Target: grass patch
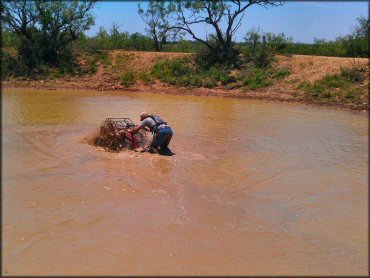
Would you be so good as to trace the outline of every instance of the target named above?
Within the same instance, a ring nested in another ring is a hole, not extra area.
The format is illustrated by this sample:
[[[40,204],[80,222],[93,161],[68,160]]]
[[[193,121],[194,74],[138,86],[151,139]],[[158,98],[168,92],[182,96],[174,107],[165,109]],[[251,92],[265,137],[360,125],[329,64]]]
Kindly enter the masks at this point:
[[[272,73],[272,78],[275,79],[280,79],[280,80],[285,78],[286,77],[291,74],[291,70],[288,68],[280,68],[282,69],[277,69],[276,71]]]
[[[239,76],[243,82],[244,89],[249,90],[255,90],[266,87],[271,86],[277,80],[281,80],[287,76],[291,73],[290,69],[286,68],[278,69],[271,67],[258,67],[254,65],[256,64],[250,63],[240,72]]]
[[[135,59],[135,55],[132,53],[121,53],[117,54],[116,58],[111,68],[112,68],[113,72],[124,71],[128,71],[131,67],[132,69],[132,65]]]
[[[105,51],[98,51],[91,54],[93,55],[82,57],[87,60],[87,64],[83,69],[79,70],[80,75],[81,74],[94,74],[98,71],[99,65],[103,65],[105,69],[106,68],[111,65],[112,65],[112,58],[109,52]]]
[[[326,75],[321,79],[311,83],[309,82],[302,82],[296,88],[304,91],[304,99],[309,102],[324,103],[350,103],[363,106],[368,106],[368,85],[363,84],[365,77],[365,70],[358,67],[351,67],[349,68],[341,68],[340,73]]]
[[[112,58],[108,51],[101,51],[94,53],[93,58],[94,56],[94,61],[99,62],[105,67],[107,67],[111,65],[112,63]]]
[[[200,67],[192,57],[186,57],[186,58],[162,61],[155,64],[151,71],[151,75],[156,78],[165,83],[176,86],[191,87],[199,88],[200,87],[211,88],[219,86],[225,86],[225,88],[232,88],[239,87],[238,77],[231,74],[229,69],[220,67],[209,67],[211,68]]]
[[[140,72],[137,74],[137,78],[141,81],[146,85],[149,85],[155,83],[155,82],[153,78],[150,73],[144,72]]]
[[[136,79],[134,73],[132,72],[127,72],[129,73],[124,73],[120,78],[120,83],[122,86],[127,88],[132,86],[136,83]]]

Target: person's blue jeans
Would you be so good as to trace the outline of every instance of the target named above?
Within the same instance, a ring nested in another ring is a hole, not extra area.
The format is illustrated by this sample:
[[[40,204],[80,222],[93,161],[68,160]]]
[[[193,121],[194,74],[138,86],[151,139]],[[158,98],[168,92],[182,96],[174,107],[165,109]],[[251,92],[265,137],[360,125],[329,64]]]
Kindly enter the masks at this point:
[[[159,148],[163,149],[167,148],[172,138],[173,134],[173,132],[171,128],[170,127],[166,127],[162,129],[155,135],[154,134],[154,138],[151,144],[152,147],[157,147],[155,148],[161,147]]]

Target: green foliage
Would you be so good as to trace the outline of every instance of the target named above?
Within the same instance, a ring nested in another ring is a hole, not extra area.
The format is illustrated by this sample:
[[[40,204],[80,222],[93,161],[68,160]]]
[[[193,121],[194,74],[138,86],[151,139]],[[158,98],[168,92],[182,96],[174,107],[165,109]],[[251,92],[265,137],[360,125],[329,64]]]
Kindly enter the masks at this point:
[[[114,50],[121,49],[128,50],[151,51],[155,50],[151,39],[148,37],[137,32],[130,35],[128,32],[120,32],[117,24],[113,23],[109,31],[108,31],[103,27],[101,27],[96,35],[92,37],[81,36],[78,41],[74,43],[74,48],[78,50],[86,51],[94,53],[94,52],[104,50]]]
[[[226,74],[219,76],[219,81],[221,81],[221,84],[224,85],[230,84],[236,82],[237,80],[237,78],[235,76],[227,74]]]
[[[136,79],[134,73],[132,72],[128,72],[123,74],[120,79],[120,84],[125,87],[127,88],[132,86],[136,83]]]
[[[217,45],[217,41],[211,38],[208,43],[214,50],[204,45],[199,45],[196,51],[195,61],[200,68],[206,70],[210,69],[211,67],[230,68],[238,68],[240,65],[239,49],[235,48],[233,44],[228,50],[220,50]]]
[[[195,41],[183,40],[178,40],[180,41],[168,42],[163,45],[163,51],[168,52],[175,52],[192,53],[196,53],[198,50],[200,46],[200,44],[199,43]]]
[[[10,30],[3,30],[2,35],[2,47],[5,48],[12,48],[17,49],[19,46],[20,40],[19,35],[18,37],[15,33],[8,31]]]
[[[155,83],[154,79],[153,78],[150,74],[151,73],[143,72],[139,72],[137,75],[138,79],[142,81],[143,83],[147,85]]]
[[[368,57],[369,49],[369,20],[361,17],[357,19],[359,25],[355,27],[353,31],[348,35],[343,37],[339,37],[333,41],[328,41],[321,39],[315,39],[313,44],[293,43],[288,44],[286,48],[279,52],[286,54],[294,54],[317,55],[325,56],[348,57]]]
[[[261,68],[252,63],[248,64],[238,75],[232,75],[226,67],[215,66],[207,68],[199,66],[199,61],[196,56],[195,58],[178,59],[165,61],[156,63],[153,67],[151,73],[154,77],[167,84],[189,87],[204,87],[211,88],[221,85],[228,89],[233,89],[243,86],[247,89],[251,89],[253,90],[271,85],[276,80],[285,78],[286,76],[290,74],[290,69],[284,68],[280,69],[268,68]]]
[[[216,68],[206,71],[197,69],[195,62],[192,58],[184,58],[182,59],[168,60],[161,62],[155,64],[152,69],[151,74],[163,82],[171,85],[175,85],[189,87],[204,87],[209,88],[216,87],[222,75],[220,73]],[[224,77],[225,81],[227,79]]]
[[[282,69],[277,69],[276,71],[272,73],[272,78],[277,79],[283,79],[287,76],[291,74],[291,69],[289,68],[280,68]]]
[[[1,72],[2,76],[0,77],[4,78],[14,76],[12,77],[20,76],[24,75],[27,72],[26,67],[21,61],[12,55],[7,52],[3,50],[1,50]]]
[[[63,64],[63,58],[70,56],[69,49],[71,42],[75,40],[94,23],[93,17],[90,11],[94,5],[94,1],[45,1],[37,0],[33,1],[16,0],[5,2],[2,7],[4,11],[2,18],[5,29],[11,31],[17,38],[16,43],[19,54],[28,68],[28,75],[30,75],[33,69],[39,66],[36,71],[42,70],[48,64],[56,66]]]
[[[362,105],[364,102],[367,106],[368,98],[368,88],[364,87],[362,84],[365,78],[365,70],[359,69],[356,65],[348,68],[341,68],[341,72],[336,74],[326,75],[323,78],[312,83],[307,82],[303,82],[296,88],[299,89],[304,90],[304,99],[311,102],[326,103],[340,102],[343,103],[353,103]]]
[[[272,61],[274,61],[274,57],[276,53],[281,52],[292,42],[292,38],[286,37],[284,33],[276,35],[272,33],[265,33],[259,29],[253,29],[244,36],[245,43],[240,46],[241,52],[243,53],[244,61],[248,63],[253,62],[257,66],[262,68],[270,66]]]
[[[345,78],[355,83],[357,82],[361,82],[365,80],[365,76],[366,70],[365,68],[361,67],[359,63],[354,62],[351,67],[347,68],[343,67],[339,68],[341,69],[341,75]]]
[[[245,11],[253,5],[260,5],[265,7],[282,4],[282,2],[276,2],[268,0],[250,1],[186,1],[178,0],[176,1],[169,1],[168,5],[173,7],[174,28],[175,28],[191,35],[195,40],[199,42],[207,49],[208,53],[200,55],[205,57],[203,64],[209,59],[208,66],[220,64],[230,67],[238,67],[239,50],[235,47],[235,34],[241,23],[241,20],[245,13]],[[205,24],[210,28],[210,32],[206,36],[206,40],[196,34],[194,27],[198,25],[197,23]]]
[[[177,35],[181,34],[178,30],[171,28],[170,22],[171,14],[174,10],[173,5],[166,5],[166,2],[162,0],[150,0],[148,4],[147,9],[144,11],[138,3],[138,12],[141,18],[146,24],[148,26],[146,29],[148,36],[152,39],[154,47],[156,51],[162,51],[163,46],[169,38],[175,39]]]
[[[96,73],[98,69],[98,65],[96,60],[92,60],[88,65],[86,71],[84,72],[90,74],[94,74]]]
[[[248,89],[255,90],[260,88],[265,87],[272,85],[272,81],[269,77],[269,73],[267,70],[258,68],[256,67],[250,67],[246,73],[246,75],[243,80],[243,84],[247,90]]]
[[[273,84],[276,80],[280,80],[284,78],[290,74],[291,70],[287,68],[276,69],[271,67],[261,67],[257,66],[253,63],[249,63],[243,70],[239,75],[243,82],[244,88],[248,90],[254,90],[269,86]]]
[[[112,58],[109,52],[105,51],[97,51],[93,53],[93,61],[96,63],[101,63],[106,67],[110,66],[112,63]]]
[[[333,41],[329,41],[321,39],[315,39],[313,44],[297,43],[293,43],[292,38],[286,37],[284,33],[279,34],[265,33],[258,29],[252,29],[244,37],[245,42],[240,44],[239,45],[243,54],[247,61],[252,61],[259,56],[260,64],[270,64],[264,61],[270,57],[265,53],[263,53],[263,49],[267,49],[267,53],[297,54],[312,55],[347,57],[368,57],[369,41],[369,20],[361,17],[357,19],[359,25],[355,27],[351,34],[343,37],[339,37]]]
[[[153,67],[151,72],[153,76],[154,76],[159,79],[164,79],[179,78],[183,76],[190,75],[192,71],[189,64],[189,60],[185,58],[181,59],[167,60],[165,61],[156,63]]]

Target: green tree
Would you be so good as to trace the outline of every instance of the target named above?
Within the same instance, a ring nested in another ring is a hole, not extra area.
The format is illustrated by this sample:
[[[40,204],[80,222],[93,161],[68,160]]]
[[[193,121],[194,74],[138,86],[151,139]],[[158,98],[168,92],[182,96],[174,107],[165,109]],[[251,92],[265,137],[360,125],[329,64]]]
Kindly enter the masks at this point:
[[[176,29],[171,28],[170,23],[170,14],[172,10],[170,5],[166,6],[165,1],[161,0],[149,0],[148,7],[145,11],[138,3],[138,12],[141,18],[147,25],[146,31],[153,41],[156,51],[162,51],[163,45],[170,37],[173,41],[179,33]]]
[[[359,26],[357,26],[354,28],[353,35],[357,37],[369,37],[370,27],[370,20],[365,18],[361,16],[362,17],[357,18],[357,19]]]
[[[34,34],[36,30],[36,25],[38,21],[38,17],[36,7],[34,2],[30,1],[22,0],[16,1],[6,1],[2,3],[2,14],[1,12],[2,25],[5,29],[15,34],[19,37],[18,52],[23,58],[24,62],[28,69],[34,68],[37,63],[36,50],[37,50],[35,38]]]
[[[40,32],[41,33],[39,42],[41,50],[41,60],[55,64],[58,62],[60,52],[66,48],[72,41],[77,40],[81,33],[89,29],[92,24],[94,24],[94,19],[90,11],[94,5],[94,1],[45,1],[37,0],[35,2],[38,15],[39,16]]]
[[[92,25],[94,21],[91,11],[94,6],[95,1],[55,1],[37,0],[33,1],[19,0],[8,0],[3,3],[4,12],[2,18],[4,22],[5,28],[17,34],[20,38],[19,52],[26,62],[27,66],[31,68],[35,67],[39,62],[44,62],[52,64],[58,64],[60,58],[71,42],[78,39],[80,35]]]
[[[130,35],[130,48],[134,50],[138,50],[143,51],[153,50],[153,48],[151,40],[146,36],[138,32],[137,32]]]
[[[238,53],[234,47],[234,43],[233,39],[237,31],[241,25],[241,21],[244,16],[247,9],[254,5],[258,5],[266,7],[271,6],[281,5],[283,1],[261,0],[251,0],[247,1],[235,0],[230,1],[220,0],[205,0],[201,1],[181,0],[177,0],[169,4],[171,8],[168,10],[173,10],[175,23],[173,27],[186,32],[192,36],[196,40],[200,42],[204,45],[216,56],[218,61],[223,62],[232,61],[236,58]],[[194,27],[198,24],[205,24],[213,29],[213,32],[204,39],[195,34]]]
[[[245,41],[249,47],[251,55],[255,55],[256,51],[258,46],[261,42],[262,35],[260,29],[251,28],[253,29],[248,32],[247,32],[244,38]]]

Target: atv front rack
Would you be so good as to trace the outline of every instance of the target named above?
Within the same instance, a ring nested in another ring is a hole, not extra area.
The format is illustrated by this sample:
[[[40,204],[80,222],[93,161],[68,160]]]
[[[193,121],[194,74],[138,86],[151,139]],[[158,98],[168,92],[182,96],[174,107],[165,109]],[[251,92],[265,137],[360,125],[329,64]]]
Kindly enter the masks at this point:
[[[115,129],[127,129],[135,126],[134,122],[129,118],[106,118],[105,123]]]
[[[136,126],[134,122],[129,118],[106,118],[103,122],[100,129],[100,135],[94,144],[101,146],[106,147],[113,150],[119,150],[123,148],[134,149],[144,146],[147,140],[146,134],[144,130],[140,130],[133,134],[127,132],[127,130]]]

